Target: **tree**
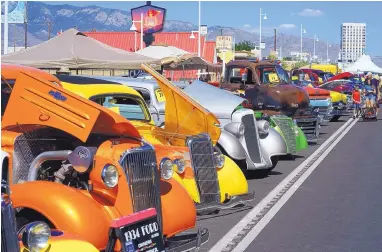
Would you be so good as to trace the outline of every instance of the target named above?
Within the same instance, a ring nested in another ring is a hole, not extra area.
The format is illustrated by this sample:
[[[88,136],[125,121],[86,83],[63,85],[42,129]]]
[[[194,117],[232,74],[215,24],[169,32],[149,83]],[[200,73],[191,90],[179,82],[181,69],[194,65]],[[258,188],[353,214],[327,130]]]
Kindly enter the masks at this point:
[[[307,65],[310,63],[303,61],[298,61],[300,62],[296,62],[294,66],[295,68],[299,68]]]
[[[255,49],[255,47],[253,43],[249,41],[241,41],[243,42],[236,43],[235,46],[235,51],[252,51],[250,50]]]

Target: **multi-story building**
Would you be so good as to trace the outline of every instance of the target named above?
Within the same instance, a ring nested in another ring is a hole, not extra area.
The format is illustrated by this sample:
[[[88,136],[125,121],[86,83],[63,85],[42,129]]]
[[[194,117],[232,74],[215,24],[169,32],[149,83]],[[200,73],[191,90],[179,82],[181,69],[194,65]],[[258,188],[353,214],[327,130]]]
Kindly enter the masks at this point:
[[[357,60],[361,55],[365,53],[366,45],[366,23],[343,23],[341,26],[341,58],[343,62],[353,62]]]

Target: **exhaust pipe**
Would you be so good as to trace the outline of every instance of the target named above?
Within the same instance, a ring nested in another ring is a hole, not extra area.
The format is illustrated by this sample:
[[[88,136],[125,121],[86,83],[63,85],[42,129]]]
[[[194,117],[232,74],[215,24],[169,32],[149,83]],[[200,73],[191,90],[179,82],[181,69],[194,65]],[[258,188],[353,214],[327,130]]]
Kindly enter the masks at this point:
[[[69,155],[72,151],[68,150],[62,150],[60,151],[52,151],[44,152],[37,156],[33,161],[30,166],[30,167],[28,175],[28,181],[33,181],[37,180],[38,172],[42,163],[49,160],[67,160]]]

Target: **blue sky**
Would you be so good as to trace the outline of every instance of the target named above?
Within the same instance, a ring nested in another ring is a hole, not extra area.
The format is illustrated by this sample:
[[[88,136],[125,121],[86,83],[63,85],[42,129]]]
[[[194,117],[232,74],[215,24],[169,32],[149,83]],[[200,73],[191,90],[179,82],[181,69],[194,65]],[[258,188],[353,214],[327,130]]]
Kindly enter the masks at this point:
[[[273,35],[273,28],[277,28],[279,32],[300,35],[300,25],[302,23],[307,32],[306,36],[313,37],[315,33],[321,41],[327,40],[330,43],[340,43],[340,25],[344,22],[359,22],[366,23],[367,39],[366,45],[367,45],[366,53],[373,55],[382,55],[382,2],[285,2],[245,2],[235,1],[225,2],[212,1],[201,3],[201,23],[210,26],[218,25],[227,26],[238,28],[245,30],[258,32],[259,28],[259,8],[262,8],[262,12],[267,14],[268,19],[262,21],[262,31],[264,35]],[[176,2],[152,1],[152,5],[157,5],[167,9],[167,19],[185,21],[197,24],[198,20],[198,2]],[[96,5],[104,7],[126,10],[145,4],[145,1],[123,2],[63,2],[49,2],[49,4],[61,4],[65,3],[77,6]]]

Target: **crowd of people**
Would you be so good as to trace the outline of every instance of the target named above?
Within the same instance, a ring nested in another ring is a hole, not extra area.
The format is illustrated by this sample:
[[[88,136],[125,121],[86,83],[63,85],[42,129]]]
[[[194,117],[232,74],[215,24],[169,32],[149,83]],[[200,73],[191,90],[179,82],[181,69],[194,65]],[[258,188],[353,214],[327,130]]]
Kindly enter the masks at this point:
[[[359,115],[362,108],[361,104],[364,104],[364,109],[375,112],[375,116],[377,116],[379,111],[379,104],[382,100],[382,82],[381,77],[377,74],[374,75],[370,72],[368,72],[365,77],[364,85],[368,85],[370,88],[368,92],[364,86],[361,91],[357,85],[353,92],[352,97],[354,105],[354,119]]]

